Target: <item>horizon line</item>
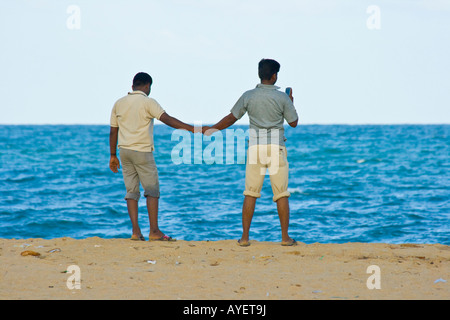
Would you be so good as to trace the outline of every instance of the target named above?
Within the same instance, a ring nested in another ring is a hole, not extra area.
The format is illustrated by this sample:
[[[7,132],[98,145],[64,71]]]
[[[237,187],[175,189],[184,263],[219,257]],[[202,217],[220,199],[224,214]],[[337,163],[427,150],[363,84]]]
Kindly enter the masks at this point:
[[[450,123],[433,123],[411,122],[407,122],[403,123],[299,123],[298,126],[313,125],[324,125],[322,126],[331,125],[345,125],[349,126],[356,125],[354,126],[363,125],[450,125]],[[0,126],[110,126],[110,124],[104,123],[0,123]],[[232,126],[248,126],[250,123],[237,123]],[[160,126],[162,125],[167,126],[166,124],[162,123],[155,123],[154,126]],[[203,126],[210,126],[214,125],[214,123],[204,123]],[[282,124],[287,126],[289,124]],[[195,124],[192,125],[196,126]]]

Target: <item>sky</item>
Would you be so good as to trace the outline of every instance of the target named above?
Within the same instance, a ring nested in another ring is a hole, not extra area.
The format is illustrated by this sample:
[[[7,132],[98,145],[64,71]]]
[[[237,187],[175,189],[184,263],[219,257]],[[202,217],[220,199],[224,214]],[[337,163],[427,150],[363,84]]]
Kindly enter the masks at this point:
[[[0,2],[0,124],[108,124],[112,107],[116,100],[131,91],[132,79],[137,72],[148,72],[154,80],[150,96],[157,100],[169,114],[187,123],[214,124],[227,114],[242,94],[259,84],[257,65],[262,58],[276,59],[281,65],[277,84],[282,91],[288,86],[293,88],[294,102],[302,124],[450,124],[450,0],[280,0],[276,1],[260,0],[126,0],[11,0]],[[248,123],[248,117],[244,116],[238,123]]]

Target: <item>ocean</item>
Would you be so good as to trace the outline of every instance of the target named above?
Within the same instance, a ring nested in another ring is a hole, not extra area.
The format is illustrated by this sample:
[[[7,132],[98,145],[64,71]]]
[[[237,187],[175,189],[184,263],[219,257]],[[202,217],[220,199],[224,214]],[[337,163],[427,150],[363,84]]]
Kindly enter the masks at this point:
[[[286,128],[287,150],[290,169],[289,183],[291,216],[289,234],[298,241],[306,243],[344,243],[348,242],[387,243],[438,243],[450,245],[450,139],[450,125],[301,125],[296,128]],[[13,239],[69,237],[77,239],[96,236],[104,238],[128,238],[131,234],[131,227],[124,198],[125,189],[121,172],[114,175],[109,168],[109,125],[0,125],[0,237]],[[184,161],[174,161],[174,153],[180,146],[180,137],[174,137],[172,128],[159,124],[155,126],[155,159],[158,167],[161,193],[159,212],[160,229],[165,233],[180,240],[219,240],[240,238],[245,169],[242,158],[246,153],[237,151],[234,158],[229,161],[216,150],[214,161],[203,155],[211,150],[211,141],[204,140],[200,134],[190,135],[195,143],[190,153],[185,149],[182,153]],[[251,240],[281,242],[280,226],[268,175],[265,180],[261,198],[257,200],[255,212],[250,232]],[[144,237],[148,235],[149,225],[144,196],[139,203],[139,220]],[[228,147],[239,149],[238,142],[224,139],[223,144],[229,143]],[[249,126],[232,126],[234,130],[246,131]]]

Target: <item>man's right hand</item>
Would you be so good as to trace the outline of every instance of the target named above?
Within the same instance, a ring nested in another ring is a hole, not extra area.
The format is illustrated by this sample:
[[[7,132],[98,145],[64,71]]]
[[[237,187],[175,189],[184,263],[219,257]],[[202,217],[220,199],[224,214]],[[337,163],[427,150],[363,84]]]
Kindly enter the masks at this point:
[[[290,98],[293,103],[294,101],[293,92],[292,88],[290,91],[289,98]]]
[[[115,173],[117,173],[120,168],[120,164],[119,160],[116,155],[111,155],[109,165],[110,169]]]

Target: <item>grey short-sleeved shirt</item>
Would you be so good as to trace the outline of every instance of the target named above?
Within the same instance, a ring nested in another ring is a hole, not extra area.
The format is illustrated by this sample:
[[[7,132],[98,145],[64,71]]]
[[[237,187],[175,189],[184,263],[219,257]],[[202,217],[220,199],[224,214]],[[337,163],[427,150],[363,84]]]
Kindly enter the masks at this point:
[[[272,85],[257,84],[256,88],[245,92],[230,111],[239,120],[247,111],[250,122],[250,139],[252,138],[252,134],[256,134],[256,144],[278,144],[284,147],[285,143],[284,129],[283,124],[285,119],[289,123],[296,121],[298,117],[295,107],[287,94],[278,90],[279,87]]]

